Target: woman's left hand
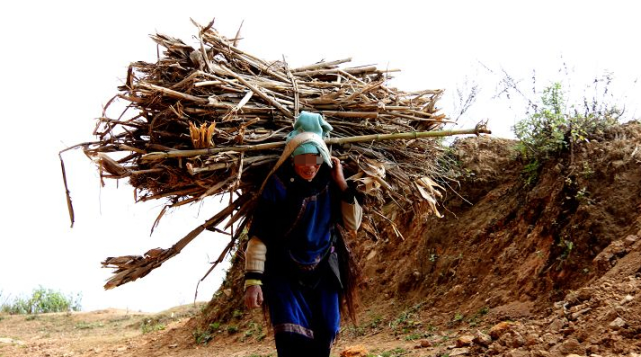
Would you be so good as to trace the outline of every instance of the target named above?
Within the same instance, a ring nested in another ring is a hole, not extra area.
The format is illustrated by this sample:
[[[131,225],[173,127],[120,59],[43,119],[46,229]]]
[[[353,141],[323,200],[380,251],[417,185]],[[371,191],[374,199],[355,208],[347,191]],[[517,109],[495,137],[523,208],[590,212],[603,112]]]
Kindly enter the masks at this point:
[[[348,187],[347,183],[344,177],[343,170],[343,168],[340,160],[336,157],[332,156],[331,159],[333,166],[331,172],[332,179],[336,182],[340,189],[342,191],[346,190]]]

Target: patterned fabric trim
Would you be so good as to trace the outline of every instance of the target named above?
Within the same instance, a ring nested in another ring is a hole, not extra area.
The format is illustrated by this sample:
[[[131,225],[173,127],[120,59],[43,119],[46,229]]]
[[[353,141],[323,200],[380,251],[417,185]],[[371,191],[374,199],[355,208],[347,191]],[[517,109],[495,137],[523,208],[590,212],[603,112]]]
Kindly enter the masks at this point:
[[[290,250],[288,253],[290,258],[294,263],[298,269],[302,271],[309,272],[316,270],[318,266],[333,250],[333,245],[332,244],[326,251],[319,255],[315,258],[313,263],[309,264],[304,264],[296,260],[292,254]]]
[[[285,332],[294,333],[299,334],[311,339],[314,339],[314,335],[313,331],[302,326],[297,324],[289,323],[279,324],[274,326],[274,333]]]

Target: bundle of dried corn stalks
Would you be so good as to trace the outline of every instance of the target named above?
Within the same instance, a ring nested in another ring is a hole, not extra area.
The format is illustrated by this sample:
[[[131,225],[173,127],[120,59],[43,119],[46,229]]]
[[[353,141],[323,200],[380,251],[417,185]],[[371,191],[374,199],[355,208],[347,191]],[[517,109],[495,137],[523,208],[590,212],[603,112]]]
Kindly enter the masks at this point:
[[[225,230],[238,223],[236,231],[231,231],[232,240],[219,259],[232,249],[240,232],[248,222],[260,186],[280,155],[286,134],[290,132],[295,118],[302,110],[322,113],[334,129],[329,143],[333,154],[344,161],[345,170],[366,194],[366,205],[371,211],[379,213],[384,205],[392,204],[401,208],[409,207],[418,200],[427,202],[430,212],[439,215],[436,205],[442,189],[432,178],[438,177],[439,168],[435,160],[440,146],[428,137],[487,132],[483,127],[460,131],[437,131],[447,122],[444,115],[437,112],[436,105],[442,90],[430,90],[408,93],[386,86],[389,70],[384,71],[372,66],[342,67],[351,59],[323,62],[291,69],[285,61],[266,62],[237,48],[237,39],[224,38],[212,27],[213,22],[204,27],[197,24],[199,45],[193,47],[178,39],[159,34],[150,37],[165,51],[156,63],[137,62],[130,64],[125,85],[119,87],[119,93],[108,103],[94,133],[99,141],[78,145],[100,165],[102,177],[116,179],[128,178],[136,190],[138,200],[167,199],[169,204],[161,211],[154,228],[167,209],[199,201],[211,196],[230,194],[229,206],[195,229],[169,249],[154,249],[141,256],[128,256],[106,259],[102,265],[118,269],[105,287],[109,289],[144,276],[173,256],[205,229],[218,230],[217,226],[227,219]],[[116,118],[107,117],[107,109],[119,99],[127,103],[126,109]],[[375,234],[373,226],[365,224],[365,229]],[[73,225],[73,208],[68,200]]]

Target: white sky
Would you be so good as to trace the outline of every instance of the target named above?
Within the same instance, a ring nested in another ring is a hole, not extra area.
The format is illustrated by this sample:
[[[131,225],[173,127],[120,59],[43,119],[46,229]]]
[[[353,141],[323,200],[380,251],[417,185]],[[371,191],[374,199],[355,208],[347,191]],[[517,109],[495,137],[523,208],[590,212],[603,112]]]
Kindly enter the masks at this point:
[[[117,93],[129,63],[137,60],[155,61],[156,46],[147,36],[157,31],[194,44],[192,37],[197,31],[189,21],[190,17],[203,25],[216,18],[215,28],[231,38],[243,20],[241,48],[265,60],[287,59],[292,66],[351,57],[354,65],[368,64],[401,69],[390,85],[406,90],[445,88],[448,94],[440,102],[446,114],[452,109],[453,93],[467,81],[478,83],[482,91],[475,106],[459,122],[461,127],[473,127],[480,119],[487,119],[495,135],[509,137],[516,118],[504,102],[490,99],[496,92],[496,78],[480,68],[479,62],[527,80],[536,68],[539,86],[565,77],[556,73],[564,60],[569,66],[576,89],[607,70],[615,73],[617,97],[627,104],[628,113],[636,113],[640,89],[634,83],[641,73],[639,66],[637,6],[627,1],[598,2],[582,1],[398,1],[388,2],[356,1],[291,2],[281,1],[105,1],[25,1],[0,4],[0,29],[3,36],[1,63],[2,142],[3,163],[0,184],[4,192],[0,247],[0,299],[29,293],[40,285],[67,293],[82,292],[85,311],[113,307],[154,312],[192,301],[197,283],[226,243],[226,238],[206,231],[181,253],[143,279],[106,292],[101,288],[111,271],[99,267],[105,257],[142,253],[153,247],[167,248],[217,211],[215,199],[202,205],[178,210],[164,218],[152,237],[148,233],[164,202],[133,203],[133,189],[124,182],[110,182],[101,190],[96,168],[79,150],[64,155],[76,217],[76,226],[70,229],[57,152],[78,143],[95,139],[90,135],[106,101]],[[198,300],[207,300],[220,283],[224,267],[220,267],[201,284]]]

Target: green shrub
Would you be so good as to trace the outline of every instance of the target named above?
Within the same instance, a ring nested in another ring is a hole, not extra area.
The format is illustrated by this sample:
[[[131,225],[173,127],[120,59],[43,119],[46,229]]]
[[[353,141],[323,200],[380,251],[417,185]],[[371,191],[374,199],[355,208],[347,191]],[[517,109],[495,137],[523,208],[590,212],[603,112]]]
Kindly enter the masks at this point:
[[[403,348],[399,347],[398,347],[391,350],[382,352],[377,356],[384,357],[400,357],[408,354],[409,352]]]
[[[533,111],[528,117],[518,122],[514,127],[514,133],[520,142],[517,150],[528,159],[535,160],[548,158],[579,143],[587,141],[591,138],[602,134],[605,129],[618,123],[618,119],[622,112],[615,107],[610,107],[593,99],[590,103],[585,97],[582,106],[573,105],[567,106],[566,97],[560,82],[555,83],[544,89],[538,104],[531,104]]]
[[[520,121],[515,125],[514,129],[516,137],[520,140],[520,144],[524,146],[525,151],[521,150],[527,154],[531,153],[536,157],[544,156],[550,153],[561,150],[565,144],[565,133],[567,124],[567,120],[564,111],[564,100],[561,88],[561,84],[557,82],[553,85],[545,89],[541,98],[542,107],[536,107],[535,112],[525,119]]]
[[[198,329],[196,329],[196,330],[192,332],[194,338],[197,344],[203,344],[205,345],[209,343],[214,337],[212,333],[209,329],[204,330]]]
[[[59,292],[41,287],[34,289],[30,297],[17,297],[11,302],[6,302],[2,304],[1,311],[12,314],[34,314],[54,312],[77,311],[81,311],[81,294],[72,295],[66,296]]]
[[[166,325],[162,323],[158,322],[154,322],[151,320],[146,320],[148,321],[142,323],[141,326],[142,333],[144,334],[157,331],[161,331],[166,329]]]

